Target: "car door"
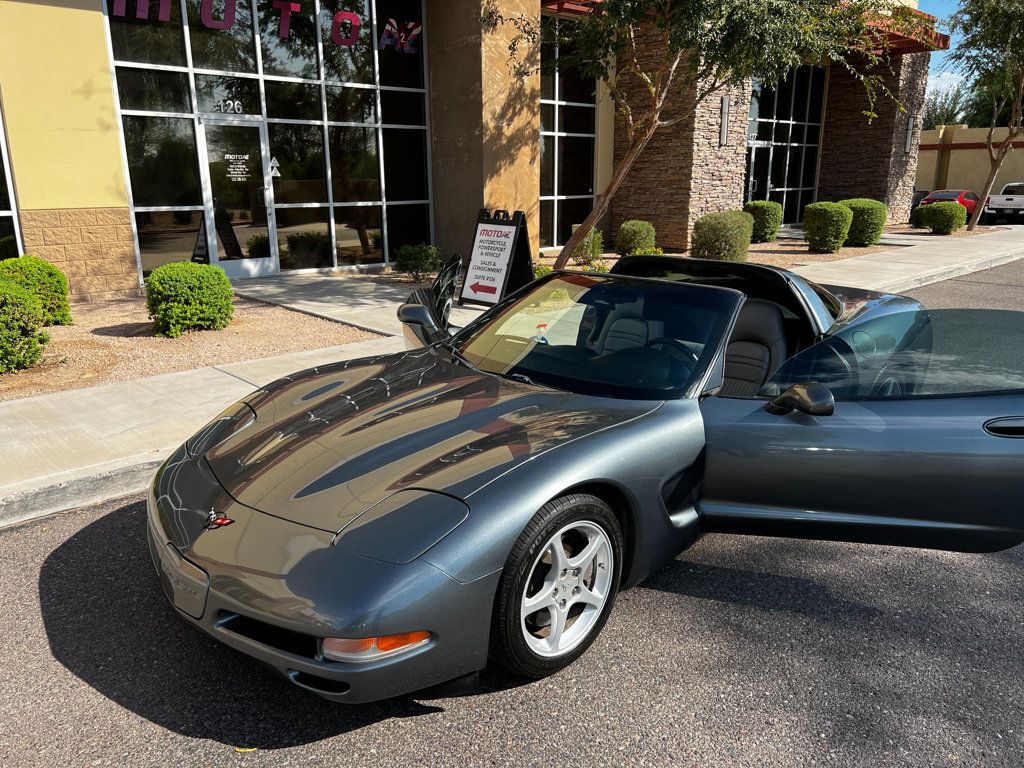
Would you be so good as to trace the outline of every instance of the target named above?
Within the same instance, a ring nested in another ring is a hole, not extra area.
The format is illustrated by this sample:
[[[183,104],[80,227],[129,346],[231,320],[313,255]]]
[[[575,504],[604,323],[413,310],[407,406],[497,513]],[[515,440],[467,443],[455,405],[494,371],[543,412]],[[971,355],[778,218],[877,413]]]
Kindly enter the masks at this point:
[[[439,272],[437,277],[429,287],[415,289],[399,312],[399,317],[402,321],[407,348],[413,348],[425,346],[447,337],[449,333],[449,321],[462,261],[460,255],[454,254],[446,263]]]
[[[958,551],[996,551],[1024,542],[1024,349],[1019,341],[1024,333],[1024,313],[989,310],[916,311],[901,326],[908,330],[903,338],[892,338],[892,316],[847,328],[785,363],[756,399],[709,397],[700,404],[706,430],[706,462],[700,509],[705,530],[917,546]],[[772,395],[813,379],[830,388],[835,401],[833,414],[814,416],[799,410],[766,409]],[[874,386],[880,375],[884,385]]]

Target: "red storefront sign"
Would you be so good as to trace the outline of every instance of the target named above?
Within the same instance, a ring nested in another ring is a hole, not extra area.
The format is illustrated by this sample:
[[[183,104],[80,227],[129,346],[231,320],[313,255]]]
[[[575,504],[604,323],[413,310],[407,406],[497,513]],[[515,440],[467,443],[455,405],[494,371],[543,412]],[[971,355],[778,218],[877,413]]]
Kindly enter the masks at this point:
[[[390,47],[401,53],[415,53],[422,28],[419,22],[398,22],[394,19],[388,19],[379,43],[381,50]],[[331,37],[336,45],[350,47],[357,44],[362,26],[362,21],[358,14],[350,11],[338,11],[333,17]],[[213,0],[201,0],[200,11],[200,20],[204,27],[214,30],[227,30],[234,26],[237,0],[225,0],[221,18],[214,18]],[[302,12],[302,3],[291,0],[272,0],[272,7],[279,11],[278,37],[285,40],[290,36],[292,12]],[[168,23],[171,19],[172,0],[137,0],[135,18],[141,20],[150,20],[151,6],[156,5],[156,20]],[[117,17],[127,17],[127,0],[111,0],[111,15]]]

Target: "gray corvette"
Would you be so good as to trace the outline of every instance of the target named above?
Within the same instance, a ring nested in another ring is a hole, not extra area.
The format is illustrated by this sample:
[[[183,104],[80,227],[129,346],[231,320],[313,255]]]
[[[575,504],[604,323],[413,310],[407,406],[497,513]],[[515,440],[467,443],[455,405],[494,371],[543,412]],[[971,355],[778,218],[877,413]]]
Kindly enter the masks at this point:
[[[707,532],[773,535],[983,552],[1011,547],[1024,540],[1024,323],[1017,312],[928,311],[909,298],[814,285],[782,269],[664,257],[622,258],[610,275],[556,272],[525,286],[460,330],[448,327],[457,263],[400,309],[411,349],[403,353],[327,365],[282,378],[232,406],[177,450],[157,473],[149,499],[148,542],[165,593],[179,615],[215,638],[265,663],[300,687],[340,703],[392,697],[472,674],[492,661],[528,679],[552,674],[582,655],[603,627],[619,590],[638,583]]]

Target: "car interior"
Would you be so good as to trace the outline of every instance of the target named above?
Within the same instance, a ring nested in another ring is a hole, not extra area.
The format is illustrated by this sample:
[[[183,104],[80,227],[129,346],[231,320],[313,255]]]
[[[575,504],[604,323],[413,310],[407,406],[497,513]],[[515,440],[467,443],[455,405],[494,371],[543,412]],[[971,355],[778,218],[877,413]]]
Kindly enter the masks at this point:
[[[639,256],[620,259],[611,272],[615,274],[730,288],[743,292],[747,297],[727,346],[723,384],[720,394],[729,397],[754,397],[786,360],[814,343],[813,333],[805,309],[786,280],[777,272],[754,265],[714,262],[658,256]]]

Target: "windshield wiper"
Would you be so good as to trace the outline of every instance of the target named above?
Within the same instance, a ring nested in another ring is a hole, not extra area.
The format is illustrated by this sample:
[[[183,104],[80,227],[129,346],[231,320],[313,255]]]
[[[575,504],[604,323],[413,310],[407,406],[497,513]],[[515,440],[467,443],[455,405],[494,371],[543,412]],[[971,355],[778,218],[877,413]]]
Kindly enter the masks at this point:
[[[535,382],[528,376],[524,374],[520,373],[509,373],[505,375],[509,378],[532,386],[536,386]]]
[[[478,368],[466,358],[464,354],[452,343],[448,342],[441,342],[441,346],[448,350],[453,360],[454,360],[472,370],[478,370]]]

